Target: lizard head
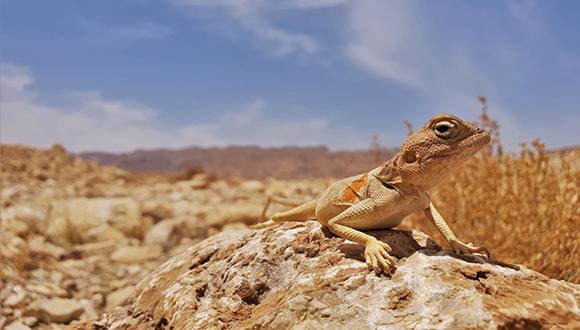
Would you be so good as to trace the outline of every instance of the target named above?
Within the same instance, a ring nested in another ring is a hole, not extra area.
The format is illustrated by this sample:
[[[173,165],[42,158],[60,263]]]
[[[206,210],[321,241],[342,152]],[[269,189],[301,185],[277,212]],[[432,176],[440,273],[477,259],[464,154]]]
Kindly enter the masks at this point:
[[[399,152],[392,160],[389,165],[385,164],[385,168],[381,174],[381,181],[399,182],[416,186],[426,189],[436,186],[448,175],[455,171],[479,150],[490,142],[490,137],[488,133],[471,123],[449,114],[440,114],[434,116],[421,128],[409,136],[403,143]]]

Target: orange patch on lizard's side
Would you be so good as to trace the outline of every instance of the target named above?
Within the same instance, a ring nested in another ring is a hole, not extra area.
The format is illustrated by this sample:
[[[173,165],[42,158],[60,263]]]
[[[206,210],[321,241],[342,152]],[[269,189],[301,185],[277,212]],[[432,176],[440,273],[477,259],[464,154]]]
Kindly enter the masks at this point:
[[[342,199],[347,202],[355,202],[359,200],[360,193],[361,187],[362,189],[365,185],[367,181],[368,173],[364,173],[358,178],[353,181],[347,186],[343,192]]]

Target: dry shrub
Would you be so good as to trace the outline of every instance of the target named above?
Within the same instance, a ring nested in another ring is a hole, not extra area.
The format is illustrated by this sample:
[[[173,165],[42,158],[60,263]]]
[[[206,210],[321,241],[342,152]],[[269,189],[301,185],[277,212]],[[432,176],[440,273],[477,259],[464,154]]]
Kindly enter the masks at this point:
[[[578,191],[580,180],[579,162],[580,150],[576,149],[566,153],[546,153],[542,142],[535,140],[529,146],[523,143],[518,154],[504,154],[499,138],[499,124],[488,117],[485,104],[484,110],[477,123],[492,132],[492,144],[464,166],[460,171],[430,193],[433,201],[461,240],[489,247],[494,258],[505,262],[523,264],[554,278],[580,283],[580,209],[578,205]],[[407,220],[406,224],[434,235],[441,243],[445,239],[421,216],[415,215]]]

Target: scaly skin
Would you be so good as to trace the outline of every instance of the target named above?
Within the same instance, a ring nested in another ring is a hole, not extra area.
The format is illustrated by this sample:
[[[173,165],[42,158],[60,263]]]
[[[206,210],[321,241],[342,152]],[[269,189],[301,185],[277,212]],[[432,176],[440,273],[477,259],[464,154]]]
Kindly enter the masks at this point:
[[[392,247],[360,230],[388,229],[399,225],[405,216],[421,210],[444,236],[452,250],[460,254],[484,252],[489,258],[489,251],[483,247],[478,247],[459,241],[435,207],[426,192],[443,181],[445,177],[454,172],[480,149],[490,142],[489,134],[474,125],[455,116],[447,114],[441,114],[433,117],[421,128],[409,136],[402,145],[400,150],[393,158],[371,171],[335,182],[316,200],[303,204],[277,197],[269,197],[263,213],[264,218],[269,203],[274,202],[296,207],[290,210],[274,214],[271,220],[255,225],[254,228],[260,229],[282,221],[305,221],[314,218],[338,236],[365,245],[365,257],[368,267],[378,273],[389,273],[394,269],[396,260],[389,253]]]

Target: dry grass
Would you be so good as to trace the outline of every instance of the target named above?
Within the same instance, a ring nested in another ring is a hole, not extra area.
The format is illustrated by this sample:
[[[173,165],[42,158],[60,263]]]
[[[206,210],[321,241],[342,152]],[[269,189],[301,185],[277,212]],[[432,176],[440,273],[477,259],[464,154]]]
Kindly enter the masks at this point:
[[[551,277],[573,282],[580,283],[580,212],[578,200],[580,177],[579,163],[580,153],[578,149],[565,153],[546,154],[543,143],[535,139],[530,146],[522,144],[519,154],[504,154],[499,138],[499,125],[487,116],[485,106],[478,123],[492,132],[492,145],[431,193],[433,201],[460,239],[489,247],[496,259],[506,262],[524,264]],[[420,216],[414,215],[404,224],[430,233],[440,242],[444,241],[443,237]]]

